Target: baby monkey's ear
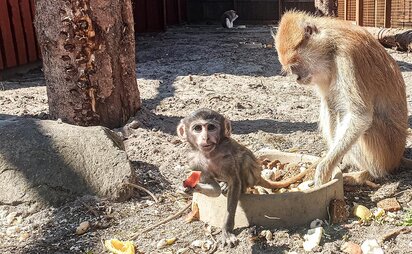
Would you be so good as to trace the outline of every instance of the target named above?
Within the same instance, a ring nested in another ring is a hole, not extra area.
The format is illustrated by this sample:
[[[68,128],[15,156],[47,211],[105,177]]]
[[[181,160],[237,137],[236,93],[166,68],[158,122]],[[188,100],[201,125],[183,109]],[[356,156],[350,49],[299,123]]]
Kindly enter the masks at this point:
[[[187,134],[185,129],[185,125],[183,121],[183,119],[182,119],[177,127],[177,133],[180,139],[181,138],[183,140],[187,140]]]

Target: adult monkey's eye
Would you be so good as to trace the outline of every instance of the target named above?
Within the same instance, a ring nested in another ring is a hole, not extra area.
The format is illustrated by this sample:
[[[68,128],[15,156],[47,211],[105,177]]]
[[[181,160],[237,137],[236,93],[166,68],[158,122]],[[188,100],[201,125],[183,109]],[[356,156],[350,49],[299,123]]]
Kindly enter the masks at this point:
[[[208,127],[208,131],[213,131],[217,129],[217,127],[215,125],[211,124],[209,124]]]
[[[193,130],[196,132],[201,132],[202,130],[202,126],[200,125],[195,125],[194,127],[193,125]]]

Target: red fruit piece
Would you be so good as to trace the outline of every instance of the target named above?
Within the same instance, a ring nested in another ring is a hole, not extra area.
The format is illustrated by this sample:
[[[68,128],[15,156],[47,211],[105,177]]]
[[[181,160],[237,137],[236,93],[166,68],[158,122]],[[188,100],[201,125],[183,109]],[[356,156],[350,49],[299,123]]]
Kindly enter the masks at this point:
[[[200,180],[201,172],[202,171],[192,171],[191,175],[183,182],[183,186],[186,188],[189,187],[194,188]]]

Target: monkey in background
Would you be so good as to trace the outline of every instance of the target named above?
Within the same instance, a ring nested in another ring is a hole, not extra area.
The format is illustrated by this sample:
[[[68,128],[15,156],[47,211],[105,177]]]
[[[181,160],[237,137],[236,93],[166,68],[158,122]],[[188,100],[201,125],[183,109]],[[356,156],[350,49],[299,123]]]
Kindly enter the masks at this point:
[[[199,183],[195,186],[194,190],[209,196],[216,197],[220,195],[222,191],[218,181],[225,182],[227,186],[227,211],[222,229],[222,246],[226,245],[233,246],[237,243],[237,239],[233,233],[235,213],[240,195],[245,192],[248,187],[259,186],[272,189],[288,187],[291,184],[303,178],[308,170],[286,180],[277,182],[267,180],[261,177],[262,168],[258,160],[250,150],[238,143],[230,137],[231,133],[231,125],[229,120],[220,114],[210,109],[200,109],[193,112],[183,119],[181,121],[177,128],[177,132],[179,137],[190,144],[191,150],[190,158],[191,156],[190,169],[201,171],[201,178]]]
[[[315,85],[320,98],[320,128],[328,146],[328,152],[318,165],[315,174],[315,184],[319,185],[330,180],[333,168],[339,163],[357,168],[361,171],[343,174],[345,184],[360,185],[377,178],[383,177],[398,168],[402,163],[409,166],[411,161],[403,158],[406,141],[408,123],[405,84],[398,65],[378,41],[364,29],[348,22],[326,17],[315,17],[306,13],[297,11],[285,12],[281,20],[275,39],[275,43],[279,60],[285,72],[295,74],[297,83],[304,85]]]
[[[224,28],[233,28],[233,24],[234,22],[238,17],[238,16],[234,10],[231,10],[224,12],[222,16],[221,17],[221,23]]]

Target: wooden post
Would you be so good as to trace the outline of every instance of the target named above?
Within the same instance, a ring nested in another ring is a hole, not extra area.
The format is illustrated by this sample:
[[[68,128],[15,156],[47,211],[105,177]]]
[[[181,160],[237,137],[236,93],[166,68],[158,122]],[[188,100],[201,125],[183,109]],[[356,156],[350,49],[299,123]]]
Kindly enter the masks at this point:
[[[356,21],[357,25],[362,26],[363,24],[363,0],[356,0]]]
[[[384,16],[384,27],[386,28],[390,28],[391,26],[391,6],[392,0],[385,0],[385,7],[384,11],[385,9]]]
[[[237,1],[235,0],[233,0],[233,11],[234,9],[237,13],[238,12],[237,7]]]

